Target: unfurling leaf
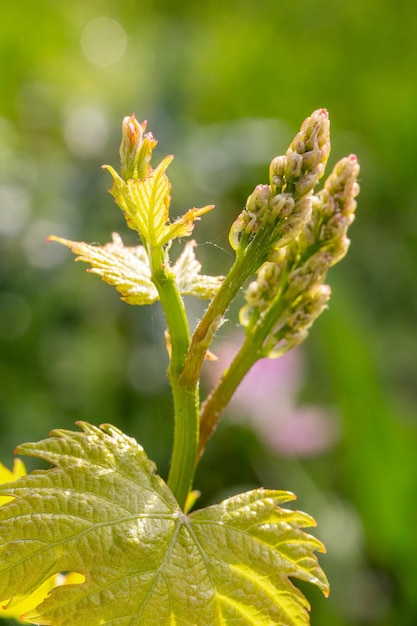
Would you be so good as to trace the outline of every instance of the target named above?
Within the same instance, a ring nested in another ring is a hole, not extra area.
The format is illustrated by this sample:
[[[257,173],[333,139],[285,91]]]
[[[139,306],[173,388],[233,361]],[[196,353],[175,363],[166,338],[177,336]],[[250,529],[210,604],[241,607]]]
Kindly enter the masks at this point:
[[[56,241],[70,248],[72,252],[78,255],[76,259],[91,264],[90,272],[98,274],[106,282],[114,286],[121,295],[123,300],[132,305],[138,305],[151,304],[159,299],[158,291],[152,281],[151,270],[145,246],[128,247],[124,245],[120,235],[112,233],[112,242],[102,246],[88,244],[84,242],[76,242],[53,236],[48,239]],[[200,274],[201,266],[194,253],[195,242],[191,241],[187,243],[172,269],[175,276],[179,291],[183,295],[192,295],[205,299],[213,297],[221,285],[223,277],[219,276],[213,277]]]
[[[72,571],[85,576],[85,582],[56,588],[26,619],[37,624],[60,626],[95,626],[101,624],[116,626],[242,624],[261,626],[303,626],[309,623],[308,602],[288,578],[293,577],[315,584],[326,594],[329,586],[313,552],[325,550],[320,541],[300,529],[315,524],[306,514],[281,508],[281,504],[295,498],[291,493],[259,489],[230,498],[216,505],[185,515],[137,442],[108,424],[99,428],[80,422],[81,432],[54,431],[50,439],[20,446],[18,452],[41,458],[54,465],[53,469],[38,471],[2,487],[0,493],[15,499],[0,508],[1,531],[0,544],[0,597],[2,601],[28,595],[54,573]]]
[[[153,304],[158,298],[158,293],[151,279],[151,272],[147,254],[144,246],[128,247],[124,246],[122,239],[117,233],[112,233],[112,242],[102,246],[88,244],[84,242],[77,242],[53,236],[48,239],[56,241],[68,247],[74,254],[78,255],[76,259],[85,262],[90,263],[92,267],[89,271],[98,274],[106,282],[114,286],[121,294],[123,300],[133,305]]]
[[[147,120],[140,123],[136,120],[135,114],[123,119],[122,128],[122,141],[120,146],[121,174],[124,179],[133,179],[144,178],[151,170],[150,162],[153,150],[156,146],[157,142],[151,133],[145,133],[147,126]]]
[[[213,208],[213,205],[192,209],[172,223],[169,220],[170,195],[171,185],[165,171],[174,157],[167,155],[155,169],[151,169],[146,177],[142,178],[123,180],[111,166],[105,166],[113,177],[113,186],[110,191],[118,205],[123,211],[128,226],[139,233],[142,242],[154,247],[160,247],[165,245],[174,238],[189,236],[194,228],[194,221]]]

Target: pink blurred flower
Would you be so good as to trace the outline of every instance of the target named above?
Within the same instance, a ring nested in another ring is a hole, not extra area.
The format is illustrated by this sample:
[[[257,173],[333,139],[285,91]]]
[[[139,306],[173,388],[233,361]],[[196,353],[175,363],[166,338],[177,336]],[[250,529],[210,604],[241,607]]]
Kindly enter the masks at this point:
[[[297,347],[278,359],[262,359],[256,363],[242,382],[230,403],[228,413],[229,418],[237,421],[249,423],[268,446],[283,455],[312,456],[320,454],[331,448],[338,440],[340,433],[340,425],[336,415],[324,407],[318,406],[300,406],[297,398],[305,379],[305,364],[301,348]],[[228,367],[241,344],[240,335],[236,334],[233,338],[223,342],[215,352],[219,360],[206,364],[206,378],[211,386],[216,384],[224,371]]]

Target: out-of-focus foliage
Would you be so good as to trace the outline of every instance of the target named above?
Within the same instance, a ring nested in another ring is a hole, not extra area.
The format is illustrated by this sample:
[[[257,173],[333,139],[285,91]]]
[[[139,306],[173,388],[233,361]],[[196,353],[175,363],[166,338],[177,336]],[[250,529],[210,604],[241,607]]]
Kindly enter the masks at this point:
[[[249,427],[225,419],[202,461],[196,486],[202,489],[204,503],[258,485],[296,491],[301,508],[310,511],[319,522],[318,532],[329,550],[322,564],[329,575],[332,593],[327,601],[306,589],[312,605],[312,626],[416,624],[417,494],[415,354],[417,196],[414,153],[417,141],[416,8],[411,0],[398,4],[391,0],[309,1],[243,0],[195,2],[158,0],[152,3],[122,2],[20,3],[3,0],[0,24],[0,321],[0,459],[10,467],[13,448],[21,441],[43,438],[52,427],[71,428],[75,419],[113,423],[139,439],[165,477],[172,427],[162,320],[157,303],[152,312],[129,307],[99,281],[88,280],[61,247],[44,242],[50,233],[94,243],[108,241],[110,232],[122,230],[123,218],[106,191],[110,181],[100,169],[102,163],[114,163],[120,136],[120,119],[134,111],[158,133],[161,154],[176,153],[170,171],[173,210],[180,215],[195,202],[199,206],[213,202],[218,206],[194,231],[204,274],[225,273],[231,262],[226,234],[248,194],[261,179],[271,158],[284,150],[302,118],[318,107],[328,108],[332,122],[332,163],[348,152],[357,153],[361,166],[361,195],[348,259],[333,272],[331,308],[320,318],[303,350],[305,387],[299,392],[299,404],[330,407],[340,431],[337,443],[310,457],[286,454],[265,446]],[[223,338],[232,335],[233,321],[222,328]],[[127,245],[138,245],[132,233]]]
[[[13,605],[8,607],[9,603],[2,603],[1,617],[14,617],[19,623],[23,623],[20,619],[22,615],[37,606],[48,594],[57,585],[69,584],[83,581],[84,577],[76,573],[70,573],[66,575],[61,574],[50,576],[32,593],[31,593],[23,599],[19,597]],[[19,458],[15,458],[12,471],[10,470],[0,462],[0,486],[4,483],[11,483],[26,475],[26,469],[23,461]],[[5,496],[0,496],[0,506],[14,500],[15,497]]]

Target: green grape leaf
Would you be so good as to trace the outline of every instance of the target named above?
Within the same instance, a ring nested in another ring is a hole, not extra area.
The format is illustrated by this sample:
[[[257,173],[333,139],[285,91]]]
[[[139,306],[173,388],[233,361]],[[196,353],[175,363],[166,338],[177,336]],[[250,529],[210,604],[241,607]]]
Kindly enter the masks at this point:
[[[16,480],[20,477],[26,475],[26,469],[21,459],[15,458],[13,468],[11,471],[0,462],[0,484]],[[8,497],[4,497],[0,496],[0,506],[6,503],[13,498]]]
[[[73,241],[50,235],[49,240],[58,242],[66,246],[74,253],[78,255],[76,259],[91,264],[90,272],[100,275],[104,281],[114,286],[121,295],[124,301],[133,305],[140,305],[151,304],[159,299],[159,294],[151,278],[151,270],[147,253],[144,246],[129,247],[125,246],[119,234],[113,233],[111,242],[102,246]],[[185,246],[183,251],[172,268],[181,295],[193,295],[203,299],[212,298],[219,288],[223,280],[222,276],[208,276],[200,274],[201,266],[194,253],[195,241],[190,241]]]
[[[123,300],[133,305],[153,304],[159,298],[157,290],[151,279],[151,272],[147,253],[143,246],[125,247],[119,233],[112,233],[112,242],[102,246],[73,241],[54,236],[49,236],[48,241],[56,241],[68,247],[77,256],[76,260],[90,263],[92,267],[88,271],[99,275],[106,282],[114,286],[121,295]]]
[[[182,512],[169,488],[156,473],[155,466],[136,442],[111,425],[95,426],[80,421],[80,431],[55,430],[47,440],[21,445],[17,452],[43,459],[55,466],[47,470],[40,470],[0,487],[0,494],[15,498],[0,508],[0,601],[16,603],[32,592],[52,575],[61,572],[76,572],[84,577],[84,582],[55,587],[40,605],[25,616],[26,622],[58,626],[215,625],[230,624],[300,626],[309,624],[309,603],[288,578],[293,577],[315,584],[327,595],[328,584],[313,552],[325,550],[320,541],[300,529],[315,525],[307,514],[282,508],[281,504],[295,498],[291,493],[259,489],[229,498],[220,503],[187,515]]]
[[[128,226],[139,233],[143,243],[147,243],[154,247],[160,247],[177,237],[189,236],[194,228],[194,221],[213,208],[213,205],[191,209],[172,223],[169,220],[170,193],[171,185],[165,171],[174,157],[168,154],[155,169],[151,169],[145,178],[123,180],[111,166],[105,166],[113,177],[113,186],[110,191],[116,202],[123,212]]]

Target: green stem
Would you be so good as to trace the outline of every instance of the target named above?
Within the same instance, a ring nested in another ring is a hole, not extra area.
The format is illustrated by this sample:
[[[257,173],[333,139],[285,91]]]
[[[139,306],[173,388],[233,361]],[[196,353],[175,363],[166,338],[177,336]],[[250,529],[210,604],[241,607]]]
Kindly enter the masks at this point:
[[[171,354],[168,372],[173,395],[174,411],[174,437],[172,457],[168,479],[168,483],[182,509],[185,504],[187,496],[192,487],[195,469],[195,460],[198,448],[199,430],[199,413],[198,382],[192,387],[181,384],[180,378],[190,341],[190,334],[185,309],[175,281],[164,256],[164,251],[159,247],[151,249],[149,254],[152,270],[152,279],[158,291],[168,328]]]
[[[200,437],[198,453],[198,460],[202,456],[208,441],[213,433],[220,418],[221,414],[229,402],[240,383],[257,360],[262,356],[257,351],[253,343],[252,338],[247,337],[228,369],[224,372],[220,381],[216,387],[211,392],[203,404],[200,417]]]
[[[194,332],[186,358],[181,379],[184,385],[191,388],[195,386],[199,380],[201,368],[206,354],[215,333],[224,320],[224,316],[234,298],[246,280],[253,275],[265,260],[265,247],[254,241],[246,247],[242,245],[239,249],[235,260],[230,270],[220,288],[208,307]]]
[[[264,317],[255,319],[252,327],[246,327],[247,335],[241,347],[235,356],[229,368],[224,372],[220,381],[203,403],[200,414],[200,433],[198,455],[198,459],[201,458],[208,441],[215,430],[222,413],[228,404],[237,388],[250,369],[258,360],[267,356],[270,351],[265,343],[274,326],[287,308],[288,303],[279,295]]]
[[[221,287],[211,302],[195,330],[188,350],[180,380],[182,386],[191,391],[197,387],[204,358],[216,331],[224,320],[224,316],[232,301],[246,280],[257,271],[266,260],[271,247],[275,240],[273,234],[266,229],[262,229],[249,244],[247,240],[248,238],[245,234],[240,243],[235,260]],[[212,433],[218,420],[211,426],[212,419],[207,411],[203,413],[200,422],[200,432]],[[203,441],[199,448],[197,463],[203,451],[209,435]],[[240,381],[248,370],[246,369],[233,390],[237,387]],[[205,419],[209,420],[206,427]]]

